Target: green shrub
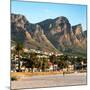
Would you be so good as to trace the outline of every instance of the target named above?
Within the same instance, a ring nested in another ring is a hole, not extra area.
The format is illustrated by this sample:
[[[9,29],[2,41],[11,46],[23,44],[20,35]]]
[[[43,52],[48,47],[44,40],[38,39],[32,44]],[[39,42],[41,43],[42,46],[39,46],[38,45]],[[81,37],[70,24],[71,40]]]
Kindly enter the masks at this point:
[[[14,76],[12,76],[11,79],[11,81],[16,81],[18,79]]]

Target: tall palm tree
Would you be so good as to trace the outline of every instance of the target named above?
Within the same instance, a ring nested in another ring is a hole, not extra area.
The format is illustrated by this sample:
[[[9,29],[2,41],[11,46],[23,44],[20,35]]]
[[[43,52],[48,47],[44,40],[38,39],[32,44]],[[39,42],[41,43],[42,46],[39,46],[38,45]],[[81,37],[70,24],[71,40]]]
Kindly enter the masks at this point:
[[[43,72],[47,70],[46,69],[48,68],[48,60],[47,59],[43,57],[42,69]]]
[[[66,68],[68,67],[67,60],[68,62],[68,57],[63,55],[62,56],[61,55],[59,59],[61,60],[58,60],[58,65],[61,69]]]
[[[32,71],[33,73],[33,69],[37,66],[37,54],[32,52],[31,54],[30,52],[30,56],[31,64]]]
[[[53,66],[53,72],[54,70],[54,65],[56,61],[56,57],[57,56],[53,55],[51,56],[50,57],[50,62],[52,62]]]
[[[20,72],[21,71],[20,67],[20,63],[21,57],[20,58],[22,51],[23,53],[23,43],[19,42],[16,42],[16,48],[15,46],[16,53],[18,56],[18,71]]]

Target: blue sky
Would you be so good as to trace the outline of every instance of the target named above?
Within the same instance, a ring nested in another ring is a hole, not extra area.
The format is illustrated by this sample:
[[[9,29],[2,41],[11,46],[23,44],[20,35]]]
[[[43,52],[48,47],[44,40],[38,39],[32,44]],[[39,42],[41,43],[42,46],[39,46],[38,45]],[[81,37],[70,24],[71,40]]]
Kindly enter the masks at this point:
[[[68,18],[68,19],[71,24],[71,25],[82,24],[84,30],[86,30],[86,15],[87,17],[86,10],[87,12],[86,8],[87,9],[86,5],[78,5],[62,4],[49,3],[45,3],[37,2],[39,3],[35,2],[22,2],[13,0],[11,3],[11,11],[12,13],[25,15],[25,16],[30,22],[31,23],[36,23],[42,21],[46,19],[52,18],[53,19],[60,16],[64,16]]]

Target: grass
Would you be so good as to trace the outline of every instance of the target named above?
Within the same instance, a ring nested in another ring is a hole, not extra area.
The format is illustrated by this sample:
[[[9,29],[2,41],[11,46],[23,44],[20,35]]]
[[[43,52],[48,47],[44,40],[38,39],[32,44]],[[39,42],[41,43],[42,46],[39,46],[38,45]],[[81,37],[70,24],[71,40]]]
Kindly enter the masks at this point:
[[[50,75],[62,74],[64,72],[54,71],[55,72],[52,71],[50,72],[11,72],[11,77],[16,76],[14,77],[18,77],[29,76],[31,77],[32,76],[37,76]]]

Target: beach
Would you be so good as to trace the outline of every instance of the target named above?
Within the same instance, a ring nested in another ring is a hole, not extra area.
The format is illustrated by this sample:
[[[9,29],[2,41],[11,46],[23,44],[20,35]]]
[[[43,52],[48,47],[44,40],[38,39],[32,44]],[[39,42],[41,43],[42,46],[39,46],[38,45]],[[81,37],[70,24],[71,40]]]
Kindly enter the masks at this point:
[[[65,74],[63,77],[63,74],[50,75],[38,76],[33,76],[31,77],[27,76],[23,76],[21,80],[13,81],[11,81],[11,89],[20,89],[25,88],[23,89],[30,88],[36,88],[51,87],[66,86],[71,86],[75,85],[73,86],[78,85],[86,85],[87,83],[87,74],[85,73],[73,73],[71,74]]]

